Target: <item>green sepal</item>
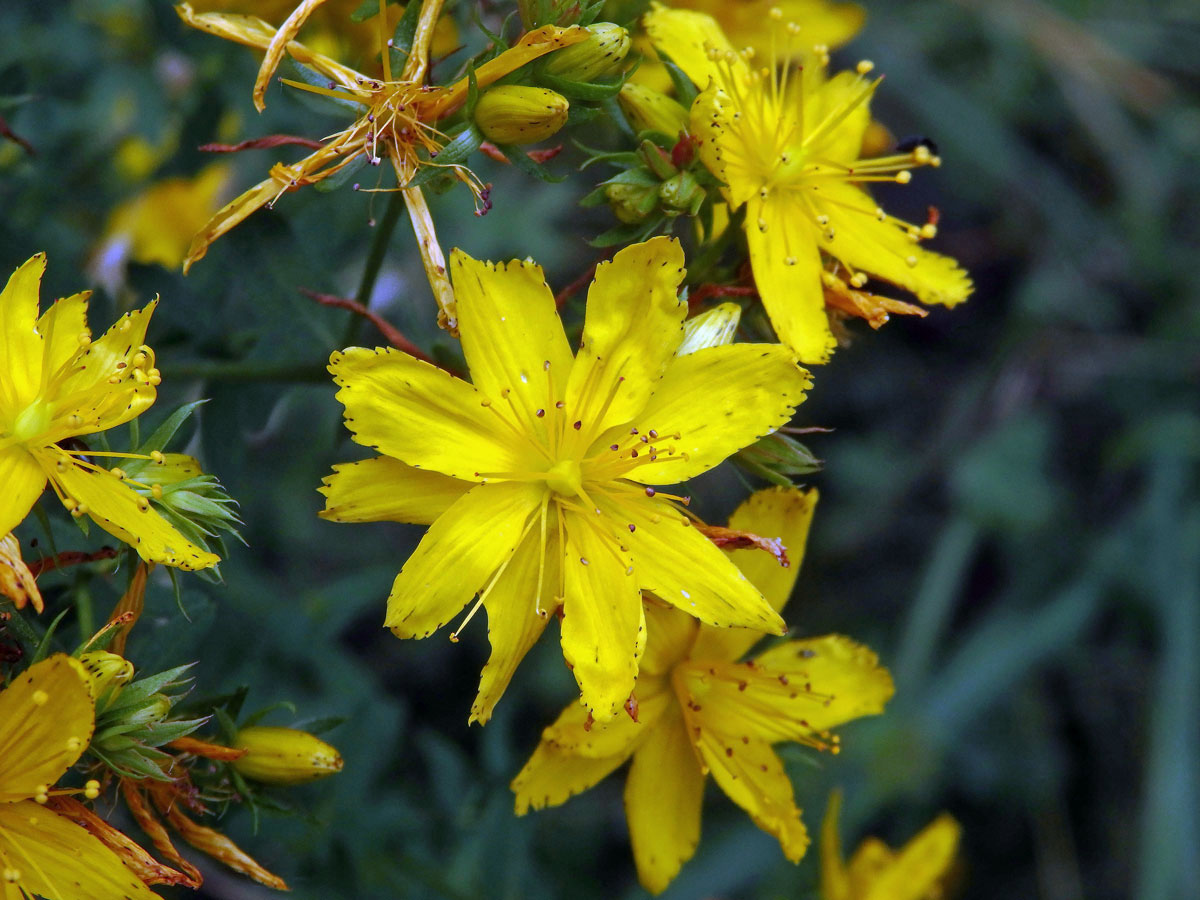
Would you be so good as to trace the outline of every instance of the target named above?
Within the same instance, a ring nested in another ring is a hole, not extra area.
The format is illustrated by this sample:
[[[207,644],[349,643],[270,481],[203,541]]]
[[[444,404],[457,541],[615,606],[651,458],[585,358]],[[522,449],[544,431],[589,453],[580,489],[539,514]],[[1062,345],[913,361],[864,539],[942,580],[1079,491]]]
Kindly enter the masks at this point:
[[[542,72],[537,75],[537,81],[546,87],[554,90],[570,99],[589,101],[600,101],[615,97],[619,92],[625,80],[620,79],[615,82],[582,82],[565,79]]]
[[[678,65],[673,62],[669,56],[658,49],[658,55],[672,82],[678,102],[686,109],[690,108],[700,92],[691,80]]]
[[[598,248],[603,248],[624,243],[634,243],[644,241],[659,230],[666,221],[665,216],[657,216],[644,223],[622,224],[608,230],[587,241],[589,245]]]
[[[459,133],[441,149],[436,158],[436,165],[429,164],[421,166],[405,187],[420,187],[447,173],[443,167],[462,164],[473,153],[478,150],[484,139],[482,132],[472,123],[467,123]]]
[[[183,424],[199,407],[208,402],[206,398],[181,405],[164,420],[144,444],[133,443],[134,452],[148,455],[154,450],[162,451]]]

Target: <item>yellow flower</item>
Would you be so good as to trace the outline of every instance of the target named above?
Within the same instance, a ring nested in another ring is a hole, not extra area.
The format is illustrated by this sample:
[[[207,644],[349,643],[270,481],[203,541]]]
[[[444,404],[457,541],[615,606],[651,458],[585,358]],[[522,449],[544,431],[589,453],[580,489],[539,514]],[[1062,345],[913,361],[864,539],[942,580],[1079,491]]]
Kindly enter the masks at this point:
[[[455,330],[454,296],[446,277],[445,263],[422,189],[408,185],[423,166],[438,166],[469,186],[481,206],[485,188],[465,165],[435,160],[449,139],[435,127],[437,121],[456,111],[467,99],[470,84],[465,77],[449,88],[425,85],[429,51],[442,3],[437,0],[423,4],[412,49],[401,72],[393,74],[389,52],[382,53],[382,79],[361,73],[299,43],[294,37],[321,0],[304,0],[278,29],[256,17],[216,13],[196,13],[187,2],[175,7],[182,20],[193,27],[266,52],[252,93],[256,109],[263,111],[266,87],[285,54],[329,80],[321,86],[282,79],[293,87],[349,103],[357,116],[351,125],[329,137],[320,149],[292,165],[276,163],[269,177],[221,208],[194,238],[184,263],[184,271],[205,255],[209,245],[263,206],[273,205],[282,194],[331,177],[358,160],[379,166],[385,158],[390,162],[413,224],[427,277],[438,303],[443,326]],[[513,47],[474,69],[475,83],[480,90],[547,53],[588,39],[587,29],[545,26],[522,36]],[[391,38],[383,17],[375,17],[380,26],[380,47]]]
[[[217,564],[218,557],[192,544],[162,517],[128,480],[89,461],[93,457],[126,455],[63,447],[70,438],[96,433],[130,421],[152,405],[160,378],[151,349],[144,344],[147,325],[157,301],[124,316],[95,342],[86,322],[89,291],[58,300],[39,318],[39,289],[47,258],[39,252],[15,271],[0,296],[0,483],[6,487],[0,497],[0,534],[6,534],[22,521],[49,482],[66,507],[77,517],[87,514],[103,529],[134,547],[143,559],[192,570]]]
[[[16,537],[10,533],[0,538],[0,595],[9,599],[16,609],[22,609],[28,602],[38,614],[43,611],[43,599],[38,588],[35,577],[22,558],[20,544]]]
[[[859,63],[858,70],[826,78],[827,55],[818,51],[799,72],[770,60],[761,69],[736,50],[710,16],[658,7],[644,19],[649,34],[703,91],[691,108],[692,133],[699,138],[702,161],[727,185],[726,196],[732,209],[745,208],[745,229],[754,277],[764,305],[780,340],[793,348],[804,363],[824,363],[836,344],[824,309],[822,252],[838,262],[851,286],[861,287],[871,275],[915,293],[922,302],[952,306],[966,299],[973,287],[970,278],[953,259],[924,250],[918,242],[936,234],[935,224],[916,226],[887,215],[864,189],[868,182],[909,182],[912,167],[940,164],[940,159],[924,144],[894,155],[860,160],[863,137],[870,121],[868,103],[879,81],[866,79],[871,63]],[[802,40],[804,29],[777,21],[780,44]]]
[[[476,593],[488,612],[491,651],[471,720],[485,722],[521,659],[561,605],[563,653],[596,720],[612,719],[631,696],[646,635],[640,591],[647,590],[704,622],[782,633],[782,619],[726,557],[694,527],[671,494],[658,493],[652,485],[675,484],[712,468],[731,454],[786,423],[810,383],[788,350],[777,345],[719,345],[677,357],[687,305],[676,297],[685,259],[677,242],[661,236],[625,249],[598,268],[590,291],[580,352],[573,358],[541,268],[527,260],[493,266],[456,251],[451,260],[464,351],[473,385],[397,351],[354,348],[333,355],[331,367],[354,439],[383,455],[338,466],[325,483],[326,517],[338,521],[405,521],[433,526],[394,581],[385,624],[401,637],[427,637],[449,621]]]
[[[836,790],[830,797],[821,835],[821,895],[824,900],[934,900],[941,897],[941,885],[955,859],[962,827],[950,816],[943,813],[898,851],[894,851],[877,838],[869,837],[862,842],[847,865],[843,860],[838,830],[841,796]]]
[[[225,164],[215,164],[207,167],[193,178],[173,177],[156,182],[115,208],[109,217],[104,233],[93,254],[89,270],[113,294],[123,282],[126,264],[130,260],[144,264],[157,264],[169,269],[178,269],[186,256],[191,239],[218,209],[220,195],[228,182],[230,170]]]
[[[651,892],[662,892],[694,852],[699,839],[702,795],[707,775],[764,830],[778,839],[787,858],[798,862],[810,843],[793,798],[792,784],[771,744],[788,740],[836,753],[839,741],[828,730],[851,719],[880,712],[893,691],[891,677],[869,649],[837,635],[780,643],[746,662],[737,662],[760,637],[743,629],[703,626],[676,611],[648,601],[646,615],[649,636],[638,687],[638,720],[620,718],[607,725],[589,723],[578,705],[569,706],[544,733],[540,745],[513,782],[517,814],[557,804],[595,784],[632,756],[625,792],[625,806],[635,861],[642,884]],[[731,517],[730,527],[783,540],[791,565],[786,569],[761,550],[730,550],[734,560],[777,610],[787,602],[800,564],[817,494],[796,489],[771,489],[754,494]]]
[[[88,746],[94,726],[93,703],[82,664],[61,653],[32,666],[0,693],[0,894],[7,899],[38,895],[49,900],[93,900],[100,897],[121,897],[139,900],[158,900],[155,895],[125,866],[117,856],[83,828],[45,807],[52,786],[75,762]]]

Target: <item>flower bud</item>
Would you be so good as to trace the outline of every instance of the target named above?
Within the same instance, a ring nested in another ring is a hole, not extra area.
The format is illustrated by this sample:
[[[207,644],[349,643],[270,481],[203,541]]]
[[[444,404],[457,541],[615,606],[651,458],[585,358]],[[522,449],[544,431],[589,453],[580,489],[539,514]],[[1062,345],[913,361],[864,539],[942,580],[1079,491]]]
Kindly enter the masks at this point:
[[[589,82],[616,74],[629,50],[631,43],[628,31],[615,23],[602,22],[588,26],[589,37],[585,40],[557,51],[547,57],[543,70],[548,74],[562,79],[580,82]]]
[[[122,721],[126,725],[147,726],[156,724],[164,719],[170,714],[172,702],[169,697],[161,693],[156,693],[148,697],[144,703],[125,716]]]
[[[683,171],[662,182],[658,189],[658,193],[663,205],[666,209],[680,212],[689,210],[698,198],[702,200],[705,192],[703,188],[689,172]]]
[[[475,121],[485,136],[496,143],[520,145],[535,143],[551,137],[566,123],[569,109],[569,100],[556,92],[543,88],[518,85],[502,85],[489,90],[480,97],[475,108]]]
[[[80,660],[86,672],[94,699],[99,702],[111,688],[110,703],[124,685],[128,684],[134,676],[134,668],[131,662],[119,655],[108,651],[91,651],[81,654]]]
[[[655,131],[674,138],[682,131],[687,131],[689,123],[689,112],[674,99],[662,93],[633,82],[627,82],[618,93],[618,101],[633,130],[638,133],[645,131]]]
[[[657,204],[657,189],[651,186],[616,183],[605,186],[605,197],[618,220],[626,224],[634,224],[644,221]]]
[[[262,726],[251,726],[241,730],[233,744],[234,748],[246,750],[246,754],[230,764],[239,774],[257,781],[275,784],[296,784],[308,782],[341,771],[343,759],[335,748],[307,732],[289,728]]]

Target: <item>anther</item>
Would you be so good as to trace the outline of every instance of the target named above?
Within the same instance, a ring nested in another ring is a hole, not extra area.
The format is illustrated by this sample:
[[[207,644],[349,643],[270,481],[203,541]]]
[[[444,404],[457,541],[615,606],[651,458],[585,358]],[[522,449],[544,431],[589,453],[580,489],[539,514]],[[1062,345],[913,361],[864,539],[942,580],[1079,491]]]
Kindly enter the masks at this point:
[[[163,452],[154,449],[150,454],[151,460],[156,464],[161,465],[165,463],[165,458]]]
[[[96,799],[100,793],[100,784],[98,780],[93,779],[89,779],[85,784],[84,794],[89,799]]]
[[[154,483],[156,484],[151,485],[151,492],[155,499],[162,499],[163,495],[163,490],[161,484]]]
[[[918,260],[916,256],[910,256],[905,259],[905,263],[911,268],[915,268],[918,264]]]
[[[912,178],[912,173],[908,170],[904,170],[897,173],[895,177],[895,182],[902,184],[908,184]]]
[[[872,61],[863,59],[856,65],[856,71],[861,75],[865,75],[873,70],[876,67]]]
[[[647,497],[654,497],[656,492],[654,488],[650,487],[645,487],[645,493]]]

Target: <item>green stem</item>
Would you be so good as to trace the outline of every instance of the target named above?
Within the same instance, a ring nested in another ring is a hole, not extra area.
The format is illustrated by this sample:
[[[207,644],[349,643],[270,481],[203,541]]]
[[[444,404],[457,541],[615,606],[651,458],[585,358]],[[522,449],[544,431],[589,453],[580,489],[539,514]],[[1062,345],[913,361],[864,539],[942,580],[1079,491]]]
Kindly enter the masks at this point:
[[[403,195],[398,191],[390,195],[388,205],[375,233],[359,287],[354,299],[364,307],[368,306],[392,234],[401,214],[404,210]],[[346,347],[356,345],[362,323],[362,317],[352,312],[340,346]]]
[[[163,366],[164,379],[183,380],[271,382],[323,382],[329,379],[324,363],[284,363],[248,360],[232,360],[217,362],[197,362]]]

